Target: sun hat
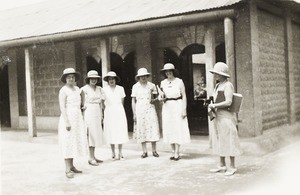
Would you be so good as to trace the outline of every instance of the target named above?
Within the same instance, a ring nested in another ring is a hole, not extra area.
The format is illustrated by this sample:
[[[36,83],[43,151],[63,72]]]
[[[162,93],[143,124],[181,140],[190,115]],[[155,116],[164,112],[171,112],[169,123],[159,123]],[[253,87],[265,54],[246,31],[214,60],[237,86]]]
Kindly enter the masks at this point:
[[[99,76],[97,71],[95,70],[90,70],[87,74],[87,76],[85,80],[86,83],[89,83],[89,79],[94,78],[98,79],[98,83],[100,80],[101,76]]]
[[[67,68],[65,69],[64,69],[63,73],[60,79],[63,83],[66,83],[66,76],[70,74],[74,74],[75,76],[75,81],[78,81],[80,78],[80,73],[75,71],[75,69],[73,68]]]
[[[213,66],[215,67],[211,70],[209,70],[209,72],[217,74],[230,78],[230,75],[228,74],[229,70],[228,66],[224,63],[222,62],[218,62]]]
[[[105,77],[102,79],[107,82],[108,82],[108,78],[110,77],[114,77],[115,78],[117,83],[120,82],[121,78],[120,80],[120,76],[119,78],[114,71],[109,71]]]
[[[160,70],[162,71],[171,70],[175,70],[175,66],[171,63],[166,63],[163,68],[163,69]]]
[[[135,77],[136,81],[138,78],[138,77],[145,76],[149,76],[151,73],[148,72],[146,68],[140,68],[138,71],[136,76]]]

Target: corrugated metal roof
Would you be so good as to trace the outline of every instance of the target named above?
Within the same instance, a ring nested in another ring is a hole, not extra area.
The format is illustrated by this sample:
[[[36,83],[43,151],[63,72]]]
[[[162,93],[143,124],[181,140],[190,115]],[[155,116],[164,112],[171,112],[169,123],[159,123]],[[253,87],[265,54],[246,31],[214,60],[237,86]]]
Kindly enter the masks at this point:
[[[52,0],[28,6],[2,11],[0,13],[0,41],[4,41],[37,36],[87,29],[119,24],[128,23],[150,19],[164,17],[197,11],[201,11],[228,6],[235,4],[243,0],[56,0]]]

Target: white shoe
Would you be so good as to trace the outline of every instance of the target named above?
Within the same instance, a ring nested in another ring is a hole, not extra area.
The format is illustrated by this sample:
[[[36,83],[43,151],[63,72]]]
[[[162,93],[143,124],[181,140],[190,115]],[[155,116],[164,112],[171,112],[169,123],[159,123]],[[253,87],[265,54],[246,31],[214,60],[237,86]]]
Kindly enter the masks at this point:
[[[218,166],[217,168],[211,169],[210,170],[211,173],[224,172],[226,172],[227,168],[226,166]]]
[[[226,176],[230,176],[234,175],[237,170],[237,168],[231,168],[227,171],[226,171],[224,175]]]

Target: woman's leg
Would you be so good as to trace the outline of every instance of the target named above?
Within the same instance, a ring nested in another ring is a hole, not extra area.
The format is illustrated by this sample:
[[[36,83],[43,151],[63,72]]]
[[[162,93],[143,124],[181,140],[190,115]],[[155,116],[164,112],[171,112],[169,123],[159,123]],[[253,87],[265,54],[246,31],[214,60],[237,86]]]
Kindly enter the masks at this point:
[[[175,144],[171,144],[172,153],[172,157],[176,156],[175,155]]]
[[[235,168],[235,157],[234,156],[230,156],[230,166],[231,168]]]
[[[115,155],[116,157],[115,152],[115,145],[114,144],[110,144],[112,153],[112,159],[115,160]]]
[[[124,160],[124,158],[122,152],[122,144],[118,144],[119,154],[119,158],[120,160]]]
[[[67,158],[69,159],[65,159],[65,163],[66,171],[65,171],[67,179],[68,178],[73,178],[74,176],[73,172],[71,170],[73,166],[73,158]]]
[[[142,153],[141,158],[145,158],[148,157],[147,151],[146,142],[142,142],[141,144],[142,144],[143,155]]]
[[[142,143],[142,147],[143,153],[147,153],[147,151],[146,142],[142,142],[141,145]]]
[[[175,144],[174,156],[174,160],[179,160],[179,151],[180,145],[179,144]]]
[[[156,142],[151,142],[152,146],[152,152],[154,157],[159,157],[159,156],[156,150]]]
[[[90,146],[89,149],[90,160],[95,160],[95,154],[94,156],[95,148],[96,147]]]
[[[225,157],[221,156],[220,157],[220,166],[222,167],[226,166]]]

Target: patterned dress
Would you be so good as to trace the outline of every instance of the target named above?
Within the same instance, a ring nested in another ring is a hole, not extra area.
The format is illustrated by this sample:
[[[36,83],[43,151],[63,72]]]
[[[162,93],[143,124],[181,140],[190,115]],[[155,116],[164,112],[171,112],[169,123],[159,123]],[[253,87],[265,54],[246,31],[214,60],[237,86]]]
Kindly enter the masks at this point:
[[[104,114],[104,133],[106,140],[107,144],[121,144],[125,143],[129,141],[128,134],[127,120],[123,104],[122,105],[122,100],[126,95],[123,87],[117,85],[114,89],[109,86],[107,86],[103,88],[104,94],[104,103],[105,107]]]
[[[93,88],[89,85],[85,85],[85,86],[81,88],[81,89],[84,94],[85,100],[84,105],[86,106],[86,110],[84,112],[84,120],[86,124],[88,133],[88,142],[89,146],[94,146],[92,147],[100,146],[104,144],[104,138],[101,121],[102,119],[102,109],[100,104],[102,100],[103,92],[102,93],[102,88],[96,85],[96,89]]]
[[[213,151],[214,153],[224,157],[227,156],[236,156],[241,154],[241,152],[238,134],[236,126],[236,118],[235,113],[227,111],[229,110],[225,108],[217,109],[216,110],[216,117],[215,121],[217,138],[217,147],[213,147]],[[218,84],[215,89],[213,94],[214,98],[214,100],[216,100],[218,92],[219,91],[224,91],[231,88],[233,92],[233,86],[228,80],[224,83]]]
[[[60,116],[58,128],[59,144],[64,158],[71,158],[88,155],[88,149],[86,135],[86,128],[83,119],[80,107],[81,103],[80,89],[75,85],[74,90],[65,86],[60,89],[59,93],[60,101],[64,101],[66,109],[66,113],[71,127],[70,131],[66,130],[66,126],[65,121],[62,115]]]
[[[178,100],[168,100],[163,104],[162,111],[162,120],[163,134],[163,138],[164,142],[174,144],[172,143],[182,144],[190,142],[190,135],[187,118],[188,117],[182,118],[182,106],[183,102],[182,99],[176,99],[182,96],[181,95],[180,86],[184,85],[182,79],[176,78],[171,82],[165,79],[161,82],[161,87],[167,99],[173,98]]]
[[[136,139],[137,143],[148,142],[146,141],[153,142],[158,141],[160,136],[159,133],[159,128],[158,119],[154,104],[151,104],[150,102],[152,94],[157,94],[156,86],[152,83],[148,81],[146,85],[142,85],[139,81],[137,83],[133,85],[131,97],[135,97],[136,99],[136,108],[135,106],[136,112],[136,122],[134,130],[134,139]]]

